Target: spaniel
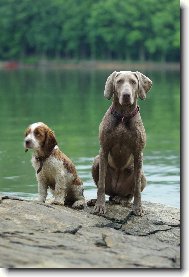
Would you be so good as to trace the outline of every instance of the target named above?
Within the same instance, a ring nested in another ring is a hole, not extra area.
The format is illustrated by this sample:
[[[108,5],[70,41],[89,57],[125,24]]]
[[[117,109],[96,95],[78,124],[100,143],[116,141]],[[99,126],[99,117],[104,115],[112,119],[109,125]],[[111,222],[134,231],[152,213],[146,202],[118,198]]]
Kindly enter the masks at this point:
[[[83,194],[83,187],[82,182],[78,176],[74,165],[70,159],[59,149],[54,133],[48,126],[41,122],[31,124],[27,129],[26,128],[24,143],[26,153],[28,149],[32,149],[33,153],[31,161],[34,168],[36,172],[36,177],[38,182],[39,202],[45,202],[47,195],[47,191],[49,187],[54,197],[50,204],[58,204],[62,205],[66,204],[70,205],[71,204],[73,208],[79,209],[84,207],[85,201]]]

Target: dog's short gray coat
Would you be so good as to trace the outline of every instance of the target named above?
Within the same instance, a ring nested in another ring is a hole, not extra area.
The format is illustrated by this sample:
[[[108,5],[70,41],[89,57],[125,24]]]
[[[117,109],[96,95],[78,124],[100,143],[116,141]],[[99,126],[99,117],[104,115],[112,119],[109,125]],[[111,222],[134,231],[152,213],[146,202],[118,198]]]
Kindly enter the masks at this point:
[[[147,93],[150,89],[152,85],[152,81],[143,74],[139,72],[123,71],[118,72],[114,71],[108,78],[106,82],[104,94],[106,98],[111,99],[113,95],[113,101],[111,106],[105,114],[100,125],[99,130],[100,149],[99,154],[95,159],[93,164],[92,171],[93,178],[98,188],[97,193],[97,199],[95,207],[95,212],[100,213],[105,213],[105,193],[117,202],[126,203],[130,202],[134,195],[133,211],[137,215],[143,215],[143,211],[141,203],[141,192],[144,188],[146,184],[146,179],[144,175],[142,167],[143,159],[143,151],[146,141],[146,135],[142,120],[139,112],[129,120],[129,121],[126,125],[124,121],[118,121],[112,112],[113,110],[124,118],[129,117],[137,107],[137,98],[145,99]]]

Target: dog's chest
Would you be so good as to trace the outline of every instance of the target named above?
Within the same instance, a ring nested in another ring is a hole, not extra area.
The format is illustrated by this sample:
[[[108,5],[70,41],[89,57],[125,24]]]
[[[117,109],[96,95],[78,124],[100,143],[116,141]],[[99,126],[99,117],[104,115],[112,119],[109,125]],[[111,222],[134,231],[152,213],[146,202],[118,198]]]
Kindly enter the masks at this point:
[[[109,153],[108,158],[109,164],[113,167],[117,168],[120,167],[120,168],[124,167],[128,164],[130,163],[131,155],[133,152],[135,142],[134,142],[133,138],[134,134],[132,130],[126,128],[123,124],[119,124],[109,135]]]
[[[68,182],[72,180],[73,178],[72,174],[68,173],[67,169],[64,166],[62,161],[57,159],[54,157],[49,157],[43,164],[42,168],[38,175],[43,177],[46,181],[50,181],[48,182],[53,183],[56,181],[54,180],[62,179],[64,176],[65,181]],[[38,170],[40,166],[40,162],[35,159],[37,158],[33,157],[32,160],[32,164],[36,171]]]
[[[131,128],[125,126],[125,125],[121,123],[111,132],[110,137],[112,140],[113,144],[119,144],[120,146],[121,147],[127,145],[129,147],[130,144],[132,144],[132,139],[134,135],[134,131],[130,129]]]

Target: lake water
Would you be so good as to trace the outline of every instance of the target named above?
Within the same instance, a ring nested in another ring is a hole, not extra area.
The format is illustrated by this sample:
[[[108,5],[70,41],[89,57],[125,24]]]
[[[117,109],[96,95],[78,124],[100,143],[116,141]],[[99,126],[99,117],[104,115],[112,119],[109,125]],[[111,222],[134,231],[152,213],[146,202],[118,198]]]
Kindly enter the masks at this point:
[[[100,71],[88,70],[42,70],[37,69],[23,69],[12,71],[0,71],[0,169],[0,193],[27,198],[37,198],[37,184],[34,172],[30,162],[31,152],[24,153],[23,142],[23,135],[26,128],[31,123],[40,121],[44,122],[54,130],[61,150],[72,159],[84,184],[86,199],[96,198],[96,188],[91,177],[91,166],[94,158],[98,153],[99,149],[98,134],[98,127],[104,114],[111,102],[105,99],[103,95],[104,85],[107,78],[113,70]],[[176,207],[180,207],[180,74],[176,71],[151,72],[143,71],[153,82],[153,87],[149,93],[146,101],[139,101],[142,117],[147,135],[147,143],[144,153],[144,170],[149,183],[142,194],[142,199],[153,202],[157,202]]]

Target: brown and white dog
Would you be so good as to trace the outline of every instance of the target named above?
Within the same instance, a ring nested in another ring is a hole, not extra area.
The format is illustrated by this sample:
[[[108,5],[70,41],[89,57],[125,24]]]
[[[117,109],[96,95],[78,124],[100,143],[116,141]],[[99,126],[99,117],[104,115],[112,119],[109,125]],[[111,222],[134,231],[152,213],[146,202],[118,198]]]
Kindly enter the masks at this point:
[[[50,204],[58,204],[62,205],[67,204],[71,204],[73,208],[77,208],[79,209],[84,207],[85,201],[83,194],[83,189],[82,182],[78,176],[74,165],[70,159],[66,155],[60,151],[53,131],[45,124],[41,122],[31,124],[26,130],[24,142],[25,151],[28,151],[28,149],[32,149],[33,153],[31,161],[34,168],[36,172],[36,177],[38,182],[39,202],[45,202],[47,195],[47,191],[49,187],[54,197]]]

